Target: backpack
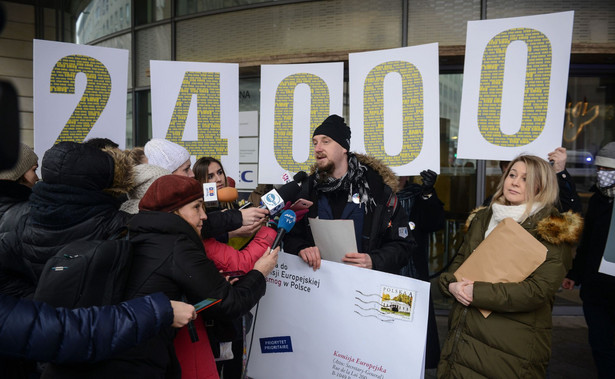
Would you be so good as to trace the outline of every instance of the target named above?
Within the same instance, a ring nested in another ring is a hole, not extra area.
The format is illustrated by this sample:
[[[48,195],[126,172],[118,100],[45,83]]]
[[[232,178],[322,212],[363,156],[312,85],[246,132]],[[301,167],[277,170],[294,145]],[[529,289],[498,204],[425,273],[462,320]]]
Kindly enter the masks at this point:
[[[124,292],[130,270],[133,253],[133,249],[125,230],[126,236],[120,239],[116,237],[106,240],[84,240],[74,241],[68,244],[46,262],[34,295],[34,300],[45,302],[55,307],[61,307],[74,308],[117,304],[124,300]]]

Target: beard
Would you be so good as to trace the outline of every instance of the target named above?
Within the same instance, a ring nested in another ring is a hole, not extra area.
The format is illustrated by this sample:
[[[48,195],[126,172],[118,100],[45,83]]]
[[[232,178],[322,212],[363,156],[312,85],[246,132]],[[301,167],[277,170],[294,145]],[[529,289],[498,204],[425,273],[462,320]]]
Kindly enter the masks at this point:
[[[318,175],[317,180],[320,184],[321,183],[327,182],[334,172],[335,166],[333,162],[328,163],[322,167],[318,167]]]

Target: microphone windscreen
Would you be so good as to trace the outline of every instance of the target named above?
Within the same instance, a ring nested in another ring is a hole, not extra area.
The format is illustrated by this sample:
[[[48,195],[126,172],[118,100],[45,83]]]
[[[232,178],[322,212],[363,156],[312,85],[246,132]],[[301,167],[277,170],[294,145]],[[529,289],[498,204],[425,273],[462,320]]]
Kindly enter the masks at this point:
[[[294,175],[293,180],[298,183],[300,183],[304,181],[308,176],[308,174],[304,171],[299,171]]]
[[[291,181],[278,189],[278,193],[285,203],[289,201],[292,203],[296,201],[301,189],[297,182]]]
[[[296,216],[295,212],[289,209],[290,210],[285,210],[280,216],[280,218],[278,222],[278,229],[283,229],[288,233],[294,227],[296,220]]]
[[[238,193],[237,189],[230,187],[224,187],[219,189],[218,188],[217,195],[218,201],[223,202],[232,202],[238,199]]]

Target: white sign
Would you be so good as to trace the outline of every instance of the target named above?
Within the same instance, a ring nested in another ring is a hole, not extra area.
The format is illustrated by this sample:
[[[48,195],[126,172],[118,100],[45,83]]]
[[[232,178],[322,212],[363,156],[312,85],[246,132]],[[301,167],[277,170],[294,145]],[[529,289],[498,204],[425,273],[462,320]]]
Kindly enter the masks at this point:
[[[267,290],[258,307],[247,375],[256,379],[287,378],[291,376],[298,379],[329,378],[423,378],[423,373],[430,283],[404,277],[323,260],[320,269],[315,271],[297,256],[280,253],[277,266],[267,278]]]
[[[239,163],[258,163],[258,138],[253,138],[239,138]]]
[[[561,145],[562,138],[574,11],[535,16],[468,22],[457,159],[511,160],[521,153],[529,153],[546,158],[548,153]]]
[[[599,267],[599,272],[603,273],[608,275],[615,276],[615,206],[612,212],[611,219],[608,236],[600,266]]]
[[[150,61],[151,75],[152,121],[152,138],[164,138],[183,146],[197,159],[206,156],[213,157],[220,160],[226,172],[237,172],[239,151],[238,146],[238,65],[229,63],[179,62],[172,61]]]
[[[256,188],[258,184],[257,178],[258,166],[257,164],[240,164],[239,167],[238,179],[236,181],[236,188],[243,190],[252,190]]]
[[[313,131],[331,114],[342,115],[343,105],[343,62],[332,63],[289,65],[261,65],[261,88],[259,166],[268,168],[259,170],[259,183],[282,184],[281,178],[284,172],[289,171],[295,173],[299,171],[308,171],[314,162],[311,141]]]
[[[350,100],[350,126],[352,131],[351,150],[366,153],[383,161],[398,175],[417,175],[425,169],[430,169],[439,173],[440,163],[439,138],[440,140],[439,99],[438,45],[434,44],[360,53],[349,54]]]
[[[128,61],[128,50],[38,40],[34,40],[33,58],[34,62],[34,149],[39,157],[43,157],[45,151],[58,142],[65,141],[82,142],[87,139],[98,137],[108,138],[117,143],[123,150],[125,146],[126,132],[126,108]]]
[[[258,111],[246,111],[242,112],[239,112],[239,137],[258,137]]]

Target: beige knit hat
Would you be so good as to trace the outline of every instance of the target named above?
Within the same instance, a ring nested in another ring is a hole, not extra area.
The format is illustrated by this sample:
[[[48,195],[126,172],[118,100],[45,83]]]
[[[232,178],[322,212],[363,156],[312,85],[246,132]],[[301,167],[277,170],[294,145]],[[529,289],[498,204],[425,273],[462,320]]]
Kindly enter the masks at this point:
[[[31,148],[27,145],[21,143],[17,163],[12,169],[8,170],[0,171],[0,180],[7,180],[16,181],[22,177],[25,173],[38,163],[38,157]]]

